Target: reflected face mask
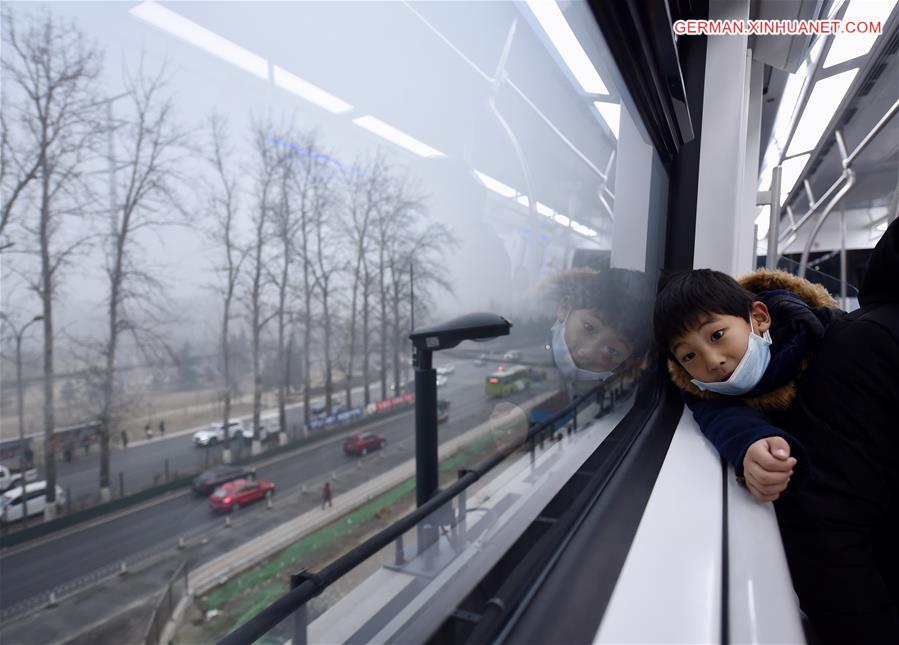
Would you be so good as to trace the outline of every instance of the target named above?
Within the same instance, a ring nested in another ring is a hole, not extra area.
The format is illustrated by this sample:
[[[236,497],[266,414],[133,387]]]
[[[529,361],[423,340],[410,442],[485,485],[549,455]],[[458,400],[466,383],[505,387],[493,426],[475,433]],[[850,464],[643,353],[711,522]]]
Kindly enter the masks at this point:
[[[772,343],[770,334],[767,330],[763,336],[759,336],[751,327],[747,349],[740,362],[726,381],[716,382],[704,382],[691,378],[691,382],[702,390],[709,391],[724,395],[736,396],[744,394],[752,390],[760,381],[770,361],[770,347]]]
[[[556,322],[551,328],[552,336],[552,350],[554,362],[565,379],[577,381],[604,381],[612,375],[613,371],[595,372],[577,367],[570,352],[565,339],[565,328],[568,318],[567,314],[565,320]]]

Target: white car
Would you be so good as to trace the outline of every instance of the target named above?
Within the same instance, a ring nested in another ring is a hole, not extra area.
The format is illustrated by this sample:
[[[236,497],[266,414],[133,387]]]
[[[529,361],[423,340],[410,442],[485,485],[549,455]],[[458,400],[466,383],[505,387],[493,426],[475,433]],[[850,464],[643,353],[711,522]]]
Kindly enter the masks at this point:
[[[504,354],[503,359],[505,361],[515,361],[521,359],[521,352],[518,350],[510,350]]]
[[[214,423],[207,429],[200,430],[194,433],[193,438],[194,445],[198,447],[205,447],[214,445],[225,440],[224,424]],[[239,421],[231,421],[228,425],[229,434],[232,438],[241,439],[243,438],[244,429],[243,424]]]
[[[455,370],[454,364],[447,364],[449,365],[441,366],[436,368],[436,372],[438,375],[447,376],[453,374]]]
[[[23,519],[22,487],[11,489],[0,496],[0,523],[7,523]],[[38,481],[26,484],[25,490],[27,497],[27,509],[29,517],[43,513],[46,507],[46,481]],[[65,503],[65,494],[62,488],[57,484],[56,489],[56,502],[59,506]]]
[[[436,378],[436,383],[437,387],[441,387],[446,385],[448,382],[448,377],[444,375],[438,375]]]
[[[21,472],[15,469],[11,469],[6,466],[0,465],[0,493],[14,487],[21,487],[23,477]],[[26,483],[37,481],[37,473],[36,469],[32,468],[25,471],[24,475],[24,479]]]

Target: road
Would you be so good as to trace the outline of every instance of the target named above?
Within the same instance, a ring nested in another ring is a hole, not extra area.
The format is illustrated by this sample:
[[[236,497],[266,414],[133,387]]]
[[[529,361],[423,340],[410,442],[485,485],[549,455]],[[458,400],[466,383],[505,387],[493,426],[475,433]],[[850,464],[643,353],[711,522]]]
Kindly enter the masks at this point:
[[[180,536],[190,539],[213,533],[223,527],[223,518],[210,512],[206,501],[186,491],[117,518],[12,550],[10,555],[0,554],[0,610],[5,613],[33,600],[37,601],[51,590],[82,583],[93,575],[113,569],[122,561],[134,562],[162,550],[174,548]],[[213,558],[233,547],[241,534],[249,538],[318,504],[317,493],[304,496],[299,493],[303,484],[315,491],[336,472],[340,475],[333,492],[338,495],[361,478],[371,478],[414,456],[414,417],[410,412],[374,422],[372,430],[386,436],[388,444],[383,455],[371,455],[361,463],[343,454],[339,437],[262,462],[257,469],[257,477],[275,482],[278,487],[274,512],[259,511],[264,505],[241,510],[240,529],[229,533],[229,539],[211,541],[196,565]],[[456,371],[439,391],[439,397],[451,401],[450,420],[440,426],[441,441],[458,436],[487,418],[495,402],[484,395],[484,376],[493,366],[476,367],[470,361],[455,361]],[[202,451],[192,447],[188,435],[148,443],[116,454],[136,472],[152,472],[153,464],[167,457],[173,464],[175,455],[187,453],[183,463],[202,464]],[[554,386],[553,382],[544,382],[504,400],[523,401]]]

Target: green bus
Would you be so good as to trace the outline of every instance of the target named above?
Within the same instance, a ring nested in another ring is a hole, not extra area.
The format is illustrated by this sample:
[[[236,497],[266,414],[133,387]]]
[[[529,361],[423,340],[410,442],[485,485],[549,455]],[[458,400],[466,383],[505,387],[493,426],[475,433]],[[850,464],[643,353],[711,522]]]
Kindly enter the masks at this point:
[[[513,393],[529,388],[531,383],[530,372],[528,368],[521,366],[516,366],[506,370],[493,372],[487,376],[485,386],[485,391],[488,396],[495,397],[507,396]]]

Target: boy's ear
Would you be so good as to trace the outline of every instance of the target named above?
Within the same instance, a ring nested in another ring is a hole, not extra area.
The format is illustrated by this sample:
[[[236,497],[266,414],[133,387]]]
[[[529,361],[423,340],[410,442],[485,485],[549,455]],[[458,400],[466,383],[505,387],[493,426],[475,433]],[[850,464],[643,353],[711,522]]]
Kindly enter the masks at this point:
[[[751,310],[750,315],[755,324],[756,331],[761,335],[770,329],[771,325],[771,318],[766,305],[760,301],[754,301]]]
[[[557,308],[557,320],[563,323],[571,311],[571,296],[563,296],[561,299]]]

